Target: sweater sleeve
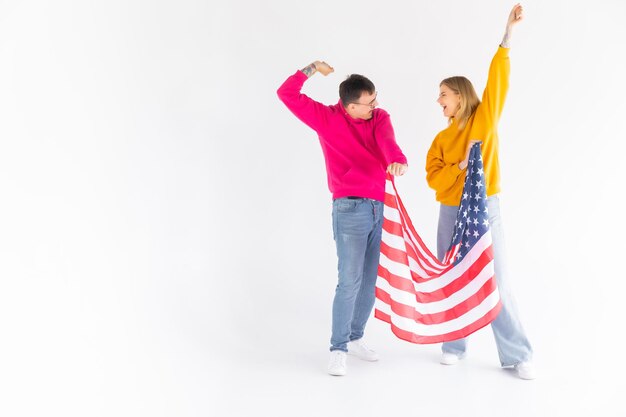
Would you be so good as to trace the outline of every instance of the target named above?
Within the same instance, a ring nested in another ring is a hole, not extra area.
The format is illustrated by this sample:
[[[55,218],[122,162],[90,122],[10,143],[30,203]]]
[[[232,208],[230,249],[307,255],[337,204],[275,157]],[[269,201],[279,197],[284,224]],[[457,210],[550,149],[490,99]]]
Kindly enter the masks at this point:
[[[396,163],[407,164],[407,159],[396,142],[395,135],[389,114],[380,110],[382,114],[382,116],[376,126],[375,131],[375,136],[377,144],[385,159],[386,164]]]
[[[427,176],[426,177],[429,187],[440,193],[452,188],[460,175],[465,173],[458,167],[458,163],[452,164],[448,164],[444,161],[442,152],[435,140],[428,151],[426,165]]]
[[[489,126],[495,127],[499,121],[504,105],[509,86],[510,64],[508,48],[499,47],[491,62],[488,75],[487,84],[483,94],[482,102],[480,107],[482,115]]]
[[[314,130],[319,132],[327,123],[330,110],[326,105],[315,101],[301,92],[304,82],[309,78],[302,71],[298,71],[291,76],[281,85],[277,91],[278,97],[287,107],[292,113],[308,126]]]

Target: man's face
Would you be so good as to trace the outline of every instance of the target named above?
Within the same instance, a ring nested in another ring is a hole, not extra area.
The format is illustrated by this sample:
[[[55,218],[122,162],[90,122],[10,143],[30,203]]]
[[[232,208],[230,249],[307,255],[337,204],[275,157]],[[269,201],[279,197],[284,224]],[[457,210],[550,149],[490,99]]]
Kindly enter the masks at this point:
[[[368,120],[372,118],[374,108],[378,105],[377,98],[377,92],[371,93],[364,91],[356,102],[349,103],[346,109],[349,115],[355,119],[359,119]]]

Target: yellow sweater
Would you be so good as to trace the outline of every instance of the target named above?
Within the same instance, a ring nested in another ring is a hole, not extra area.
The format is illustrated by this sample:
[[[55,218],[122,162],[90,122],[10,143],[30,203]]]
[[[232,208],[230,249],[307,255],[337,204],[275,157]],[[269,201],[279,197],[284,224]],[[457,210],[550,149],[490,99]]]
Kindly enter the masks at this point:
[[[478,139],[482,141],[481,147],[485,174],[487,197],[496,194],[500,191],[500,179],[498,153],[499,145],[497,126],[504,104],[509,84],[510,65],[508,48],[499,47],[491,62],[487,83],[481,103],[467,122],[463,129],[459,129],[457,121],[453,119],[453,122],[436,136],[428,152],[426,161],[427,181],[430,187],[436,191],[436,199],[443,204],[455,206],[459,205],[464,184],[465,176],[465,170],[460,170],[458,164],[464,159],[467,145],[470,139]]]

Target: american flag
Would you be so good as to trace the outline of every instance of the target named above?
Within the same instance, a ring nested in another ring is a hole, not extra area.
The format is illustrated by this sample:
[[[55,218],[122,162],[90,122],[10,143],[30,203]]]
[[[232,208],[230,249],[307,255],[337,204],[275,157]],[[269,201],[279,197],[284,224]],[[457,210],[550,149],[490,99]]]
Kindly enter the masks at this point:
[[[380,260],[376,288],[375,317],[389,323],[392,331],[397,337],[413,343],[424,344],[455,340],[466,336],[487,325],[497,317],[501,307],[494,271],[493,253],[488,214],[482,158],[479,143],[471,148],[463,192],[455,224],[455,231],[450,245],[442,262],[437,259],[426,246],[416,231],[398,195],[392,177],[387,178]]]

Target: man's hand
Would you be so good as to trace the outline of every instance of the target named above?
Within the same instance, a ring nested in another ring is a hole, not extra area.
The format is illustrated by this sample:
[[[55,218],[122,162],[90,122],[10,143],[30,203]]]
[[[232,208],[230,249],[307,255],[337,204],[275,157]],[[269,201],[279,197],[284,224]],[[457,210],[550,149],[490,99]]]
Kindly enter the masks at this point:
[[[334,72],[334,68],[333,68],[328,64],[324,61],[315,61],[314,64],[318,72],[325,76],[329,75],[330,73]]]
[[[477,143],[481,143],[482,141],[477,139],[473,139],[468,143],[464,160],[459,163],[458,165],[459,169],[463,170],[467,167],[469,159],[470,152],[473,145]]]
[[[408,164],[395,163],[391,163],[388,167],[386,172],[394,176],[401,176],[405,174],[408,168]]]
[[[326,76],[334,71],[334,69],[324,61],[315,61],[302,69],[303,74],[304,73],[310,78],[314,73],[319,72],[323,75]]]

